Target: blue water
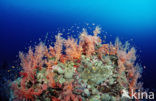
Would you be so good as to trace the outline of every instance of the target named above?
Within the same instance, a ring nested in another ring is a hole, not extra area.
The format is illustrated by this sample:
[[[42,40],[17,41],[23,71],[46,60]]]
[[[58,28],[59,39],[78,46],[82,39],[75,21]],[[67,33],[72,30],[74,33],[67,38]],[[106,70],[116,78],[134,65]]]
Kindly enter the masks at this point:
[[[0,63],[1,69],[6,69],[9,65],[14,63],[15,60],[17,60],[17,56],[19,51],[25,51],[28,46],[38,41],[39,37],[43,42],[48,31],[48,38],[56,35],[58,31],[62,31],[63,28],[69,28],[72,26],[78,26],[83,27],[89,26],[94,27],[93,24],[102,26],[103,31],[102,37],[107,34],[108,41],[114,41],[117,36],[123,41],[130,40],[137,50],[137,55],[139,58],[139,62],[147,68],[143,70],[143,80],[145,88],[156,89],[156,67],[155,69],[156,63],[156,30],[156,0],[0,0]],[[75,34],[75,37],[79,36]]]

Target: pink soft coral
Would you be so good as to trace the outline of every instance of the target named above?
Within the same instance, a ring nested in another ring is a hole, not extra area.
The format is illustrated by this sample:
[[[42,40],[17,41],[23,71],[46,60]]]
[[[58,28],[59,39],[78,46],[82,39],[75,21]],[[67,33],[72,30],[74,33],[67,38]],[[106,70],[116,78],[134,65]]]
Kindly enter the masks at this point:
[[[21,71],[20,73],[22,77],[20,81],[20,83],[21,87],[18,87],[18,85],[13,83],[12,88],[13,88],[15,93],[19,99],[22,98],[34,100],[33,96],[35,95],[39,95],[43,92],[42,91],[46,89],[46,84],[41,85],[40,87],[35,88],[34,89],[32,85],[29,89],[28,87],[27,89],[26,84],[28,82],[31,82],[33,86],[34,85],[36,81],[35,78],[36,73],[37,69],[41,70],[44,62],[43,59],[45,52],[46,46],[42,43],[39,44],[39,45],[35,47],[35,51],[33,53],[33,51],[30,47],[29,50],[28,54],[24,54],[21,52],[20,51],[19,56],[21,60],[21,65],[23,69],[22,73]]]
[[[26,54],[26,55],[21,52],[20,51],[19,56],[21,60],[21,65],[24,71],[25,72],[29,75],[27,76],[31,76],[34,75],[34,69],[38,68],[37,67],[41,68],[43,64],[43,63],[42,59],[45,53],[46,46],[42,43],[39,44],[39,45],[35,47],[35,52],[33,52],[33,51],[30,47],[29,50],[28,54]]]
[[[129,87],[129,91],[130,97],[132,93],[131,92],[132,88],[134,91],[138,88],[140,88],[138,84],[137,86],[137,81],[140,76],[140,74],[137,66],[138,65],[134,66],[135,59],[136,61],[136,56],[135,54],[136,52],[134,48],[132,48],[128,51],[127,47],[125,48],[120,46],[117,53],[118,59],[118,65],[119,69],[118,70],[119,74],[123,75],[122,74],[122,72],[126,71],[127,73],[127,81],[129,85],[125,85]],[[120,81],[122,81],[122,82],[119,83],[123,86],[126,86],[123,84],[126,84],[121,80],[120,80],[121,78],[122,77],[118,77],[119,82]]]

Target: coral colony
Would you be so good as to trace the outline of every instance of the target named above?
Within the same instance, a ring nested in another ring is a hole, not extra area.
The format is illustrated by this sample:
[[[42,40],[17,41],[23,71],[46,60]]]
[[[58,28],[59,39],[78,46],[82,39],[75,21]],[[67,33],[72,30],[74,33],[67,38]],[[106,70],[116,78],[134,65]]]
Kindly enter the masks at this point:
[[[11,85],[12,92],[11,93],[11,100],[18,101],[127,101],[132,100],[132,95],[134,100],[139,100],[136,92],[134,97],[131,91],[135,92],[139,89],[141,89],[141,83],[138,83],[138,79],[140,76],[140,67],[135,62],[136,58],[135,53],[135,48],[128,48],[128,44],[123,45],[117,40],[114,45],[110,43],[111,44],[102,44],[100,37],[97,36],[100,32],[100,28],[97,26],[93,32],[94,35],[89,35],[84,28],[81,34],[78,41],[73,38],[69,38],[66,40],[61,37],[61,33],[56,36],[56,41],[54,45],[48,47],[41,43],[34,48],[35,49],[30,48],[27,54],[20,52],[19,56],[21,60],[21,66],[23,69],[20,73],[21,77],[15,80]],[[62,48],[65,47],[65,49]]]

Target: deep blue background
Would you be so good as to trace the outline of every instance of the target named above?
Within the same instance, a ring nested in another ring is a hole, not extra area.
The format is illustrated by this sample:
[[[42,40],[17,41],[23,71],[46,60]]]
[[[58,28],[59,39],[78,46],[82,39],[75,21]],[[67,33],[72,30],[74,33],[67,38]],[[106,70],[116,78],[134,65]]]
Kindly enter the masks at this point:
[[[56,35],[57,28],[67,28],[72,26],[75,24],[82,27],[85,23],[93,23],[97,24],[101,26],[105,32],[103,35],[107,32],[109,41],[114,41],[115,37],[119,37],[123,41],[128,40],[132,40],[133,44],[137,49],[137,54],[140,59],[140,63],[147,68],[143,70],[143,79],[145,88],[156,88],[156,38],[156,1],[154,0],[0,0],[0,65],[2,69],[7,68],[6,64],[11,64],[15,61],[19,51],[24,51],[27,46],[31,45],[30,41],[35,42],[40,38],[45,37],[47,32],[55,32],[50,35]]]

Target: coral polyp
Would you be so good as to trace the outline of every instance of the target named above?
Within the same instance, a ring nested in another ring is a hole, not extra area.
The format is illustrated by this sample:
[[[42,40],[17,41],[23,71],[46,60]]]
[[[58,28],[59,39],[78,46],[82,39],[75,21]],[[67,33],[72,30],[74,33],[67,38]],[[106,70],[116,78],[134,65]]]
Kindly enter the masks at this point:
[[[136,57],[136,52],[134,48],[128,48],[128,44],[123,45],[117,39],[114,44],[110,43],[106,43],[102,44],[102,40],[98,35],[100,32],[100,28],[97,26],[93,32],[93,35],[89,35],[84,28],[80,35],[79,40],[75,40],[75,39],[71,37],[67,39],[62,38],[60,33],[56,37],[56,41],[54,46],[47,46],[42,43],[38,44],[35,48],[29,48],[29,52],[25,54],[21,52],[19,54],[21,61],[21,66],[23,69],[20,73],[21,77],[13,82],[11,87],[13,96],[11,98],[12,100],[17,101],[123,101],[127,101],[131,100],[132,93],[131,90],[135,91],[141,89],[141,85],[138,81],[140,74],[140,67],[135,63]]]

